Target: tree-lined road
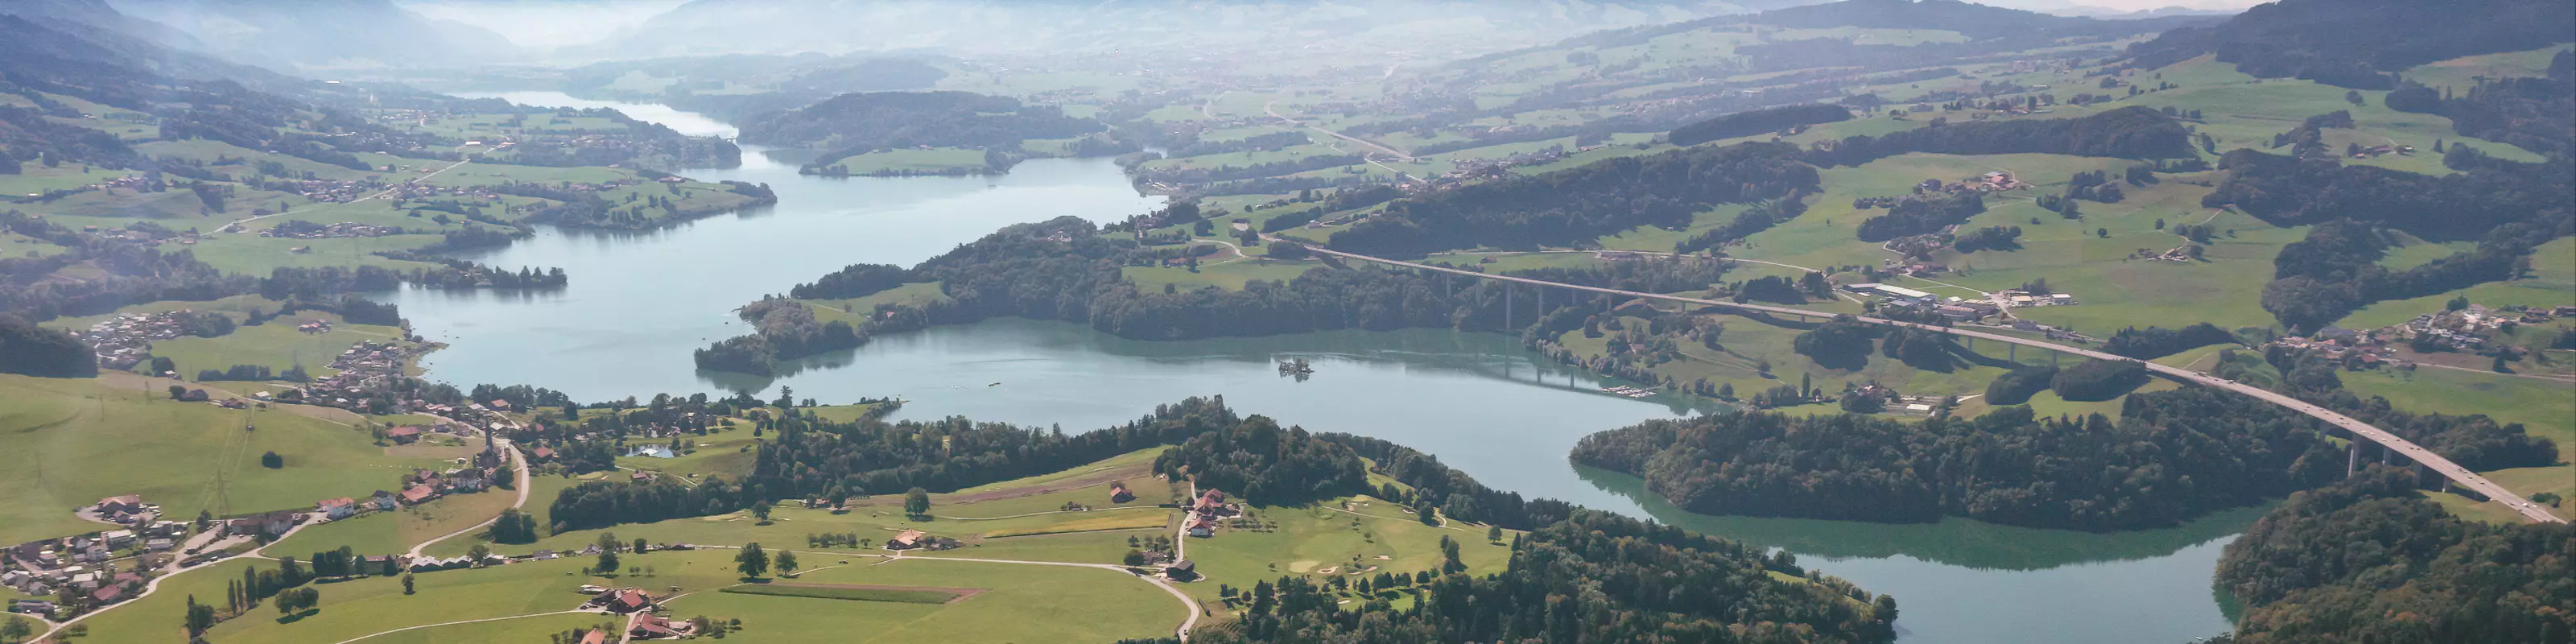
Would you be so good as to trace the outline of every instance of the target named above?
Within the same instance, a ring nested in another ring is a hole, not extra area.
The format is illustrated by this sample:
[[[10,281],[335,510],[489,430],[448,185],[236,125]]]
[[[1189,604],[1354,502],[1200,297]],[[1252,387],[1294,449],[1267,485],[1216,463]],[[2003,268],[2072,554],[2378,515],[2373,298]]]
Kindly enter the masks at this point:
[[[2377,443],[2438,473],[2455,484],[2504,504],[2534,522],[2565,523],[2563,519],[2500,485],[2418,445],[2351,417],[2272,391],[2199,372],[2066,345],[2006,335],[1927,324],[1861,317],[1857,321],[1884,326],[1913,329],[2051,350],[2092,359],[2126,361],[2140,364],[2149,370],[2176,380],[2232,391],[2303,413],[2345,430],[2352,437]],[[1315,254],[1386,265],[1516,283],[1639,298],[1661,300],[1778,315],[1831,318],[1837,314],[1786,307],[1751,304],[1585,286],[1491,274],[1335,251],[1294,240],[1264,235],[1265,242],[1302,244]]]

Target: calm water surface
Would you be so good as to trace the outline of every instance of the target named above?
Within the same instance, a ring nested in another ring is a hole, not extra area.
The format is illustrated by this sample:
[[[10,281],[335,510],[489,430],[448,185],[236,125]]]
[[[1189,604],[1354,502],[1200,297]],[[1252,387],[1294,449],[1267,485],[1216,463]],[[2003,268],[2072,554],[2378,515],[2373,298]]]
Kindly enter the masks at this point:
[[[2175,529],[2104,534],[2022,529],[1960,520],[1914,525],[1690,515],[1646,493],[1628,476],[1571,467],[1564,456],[1580,436],[1650,418],[1674,418],[1691,410],[1600,394],[1598,378],[1550,365],[1503,336],[1419,329],[1392,333],[1335,332],[1174,342],[1132,342],[1068,323],[1004,319],[881,337],[859,349],[799,360],[775,380],[697,371],[688,352],[745,330],[730,309],[853,262],[911,264],[1010,224],[1072,215],[1103,223],[1155,208],[1162,200],[1139,196],[1106,159],[1033,160],[998,178],[834,178],[798,176],[794,167],[748,149],[742,169],[687,171],[693,179],[767,182],[781,197],[777,206],[704,219],[661,231],[617,234],[541,229],[535,238],[471,257],[498,266],[561,266],[572,274],[572,286],[549,294],[406,290],[389,295],[422,334],[451,344],[425,360],[431,377],[458,384],[527,383],[565,391],[580,401],[705,391],[794,389],[797,396],[842,403],[864,396],[900,396],[909,418],[955,415],[1085,430],[1128,420],[1189,395],[1224,395],[1235,408],[1315,429],[1378,436],[1433,453],[1492,486],[1628,513],[1796,552],[1807,565],[1898,597],[1905,642],[1929,644],[2085,642],[2174,644],[2227,629],[2209,577],[2221,549],[2260,509],[2230,511]],[[552,92],[496,94],[523,104],[613,108],[693,134],[732,135],[730,125],[665,107],[575,100]],[[1316,363],[1316,374],[1303,382],[1276,375],[1273,359],[1294,355]]]

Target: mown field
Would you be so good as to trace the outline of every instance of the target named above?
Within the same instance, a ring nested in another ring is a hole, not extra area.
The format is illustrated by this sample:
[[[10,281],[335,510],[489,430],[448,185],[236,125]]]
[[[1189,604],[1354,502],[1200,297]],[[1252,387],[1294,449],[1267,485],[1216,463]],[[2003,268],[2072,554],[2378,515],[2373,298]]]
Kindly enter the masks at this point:
[[[228,410],[206,404],[169,401],[166,391],[114,388],[92,379],[49,379],[0,374],[0,485],[14,491],[0,500],[0,544],[94,531],[105,526],[76,519],[71,510],[109,495],[136,494],[164,508],[166,518],[189,519],[204,511],[225,515],[309,507],[320,498],[362,495],[394,485],[405,468],[437,466],[440,460],[389,455],[363,431],[333,422],[280,411]],[[260,465],[260,455],[273,451],[285,459],[285,468],[271,470]]]

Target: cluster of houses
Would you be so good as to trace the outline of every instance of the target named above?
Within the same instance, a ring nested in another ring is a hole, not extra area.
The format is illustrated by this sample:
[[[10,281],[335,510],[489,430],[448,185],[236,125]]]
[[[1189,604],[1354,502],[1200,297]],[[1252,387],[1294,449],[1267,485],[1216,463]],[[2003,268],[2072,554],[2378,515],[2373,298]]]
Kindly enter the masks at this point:
[[[350,222],[341,222],[308,229],[302,229],[292,232],[281,231],[275,228],[261,230],[258,236],[265,237],[305,239],[376,237],[404,234],[406,230],[396,227],[369,225]]]
[[[102,369],[128,370],[148,357],[153,341],[177,338],[185,332],[183,318],[194,313],[183,310],[148,314],[120,314],[95,324],[90,329],[74,334],[78,340],[92,347]]]
[[[1219,490],[1210,489],[1197,498],[1188,508],[1188,516],[1185,526],[1186,533],[1191,537],[1213,537],[1215,528],[1222,519],[1240,514],[1240,507],[1226,502],[1224,494]]]
[[[138,596],[146,581],[162,572],[182,548],[196,549],[208,547],[192,541],[189,523],[142,518],[127,527],[76,536],[43,539],[0,548],[0,585],[24,594],[47,599],[19,599],[10,603],[8,611],[63,619]],[[210,544],[218,537],[249,538],[254,535],[279,536],[305,519],[304,513],[280,511],[216,522],[208,527],[212,534],[195,535]],[[107,513],[129,513],[143,507],[132,495],[103,499],[99,504],[82,509],[85,515],[103,507]],[[230,556],[228,551],[214,549],[190,557],[183,564],[194,565]]]
[[[339,407],[364,412],[373,393],[391,389],[397,379],[404,377],[403,369],[408,360],[422,351],[391,342],[362,341],[335,357],[328,367],[338,371],[332,375],[320,378],[302,388],[290,392],[288,401],[321,406]],[[400,414],[409,410],[395,410]]]
[[[2543,324],[2562,317],[2576,316],[2576,306],[2536,307],[2515,310],[2491,309],[2472,303],[2464,308],[2421,315],[2407,322],[2373,330],[2357,330],[2328,326],[2307,337],[2285,337],[2272,343],[2286,347],[2319,351],[2328,359],[2341,360],[2349,357],[2365,366],[2386,364],[2403,368],[2413,368],[2413,361],[2398,357],[2394,346],[2402,341],[2418,350],[2437,350],[2483,352],[2493,344],[2493,336],[2507,324]]]
[[[1919,193],[1931,192],[1976,193],[2007,191],[2027,188],[2029,185],[2018,181],[2012,173],[2000,171],[1991,171],[1976,177],[1956,182],[1944,182],[1938,178],[1924,180],[1915,186],[1915,191]]]
[[[592,595],[577,609],[605,614],[630,616],[626,640],[676,639],[694,636],[696,624],[686,621],[672,621],[658,613],[665,612],[659,600],[641,588],[614,588],[586,585],[579,588],[579,592]],[[602,644],[611,641],[611,634],[604,630],[594,630],[584,633],[579,641],[583,644]]]
[[[924,531],[907,529],[899,533],[896,537],[886,540],[883,545],[884,549],[892,551],[917,550],[932,551],[947,550],[962,547],[963,544],[952,538],[927,535]]]
[[[160,514],[160,506],[144,503],[139,495],[120,495],[103,498],[97,503],[79,508],[75,511],[76,515],[86,520],[131,527],[149,524],[157,520]]]

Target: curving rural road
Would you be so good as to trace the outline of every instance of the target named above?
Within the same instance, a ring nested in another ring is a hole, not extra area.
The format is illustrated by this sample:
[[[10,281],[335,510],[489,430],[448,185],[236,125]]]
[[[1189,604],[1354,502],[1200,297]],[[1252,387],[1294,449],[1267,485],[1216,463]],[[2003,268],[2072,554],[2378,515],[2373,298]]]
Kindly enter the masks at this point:
[[[2279,393],[2190,370],[2070,346],[2018,337],[1942,326],[1863,317],[1856,319],[1864,323],[1928,331],[2052,350],[2098,360],[2115,360],[2139,363],[2151,371],[2181,381],[2232,391],[2300,412],[2343,429],[2354,437],[2369,440],[2424,465],[2460,486],[2507,505],[2531,521],[2549,523],[2567,522],[2505,488],[2435,453],[2361,421]],[[1785,307],[1750,304],[1585,286],[1498,275],[1374,257],[1326,249],[1285,238],[1266,236],[1264,241],[1305,244],[1313,253],[1366,262],[1540,286],[1802,317],[1831,317],[1836,314]]]
[[[514,476],[517,496],[512,508],[523,509],[529,497],[532,482],[530,470],[524,458],[507,439],[491,438],[487,431],[487,438],[497,450],[507,454],[514,466]],[[424,541],[412,547],[405,556],[412,558],[421,558],[426,548],[436,543],[492,525],[499,517],[496,513],[495,517],[457,531]]]

